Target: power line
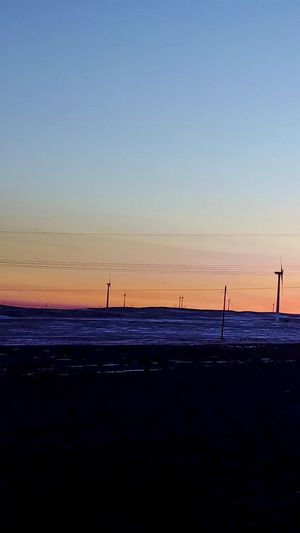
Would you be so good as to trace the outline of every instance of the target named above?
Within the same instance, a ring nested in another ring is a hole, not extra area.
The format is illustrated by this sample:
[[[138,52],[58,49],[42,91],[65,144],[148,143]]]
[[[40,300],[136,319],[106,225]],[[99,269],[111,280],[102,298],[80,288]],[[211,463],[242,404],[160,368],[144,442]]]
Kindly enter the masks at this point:
[[[208,233],[204,232],[194,233],[175,233],[157,233],[125,232],[65,232],[43,231],[20,231],[0,230],[0,234],[23,235],[62,235],[105,236],[157,236],[170,237],[174,236],[178,237],[183,236],[183,237],[190,236],[280,236],[293,237],[300,236],[300,233],[250,233],[245,232],[243,233]]]
[[[95,263],[76,261],[71,262],[67,261],[13,260],[8,259],[0,261],[0,265],[5,268],[53,269],[74,270],[80,270],[120,272],[128,272],[166,274],[166,273],[183,274],[199,274],[220,275],[225,273],[228,275],[270,275],[274,266],[265,264],[255,265],[245,265],[229,264],[225,265],[205,264],[206,265],[194,264],[146,263],[121,263],[123,262],[107,263],[101,262]],[[300,265],[286,265],[286,269],[290,268],[290,275],[295,275],[295,273],[300,272]]]
[[[14,265],[14,264],[22,266],[31,265],[35,265],[46,266],[50,265],[57,266],[61,265],[72,266],[93,266],[97,267],[100,266],[111,267],[116,266],[157,267],[164,267],[168,268],[170,267],[193,268],[208,268],[212,269],[217,268],[228,268],[228,267],[237,269],[244,268],[256,269],[259,268],[265,268],[272,269],[272,264],[244,264],[230,263],[218,265],[216,264],[203,264],[205,265],[198,264],[170,263],[142,263],[104,262],[98,262],[94,263],[81,261],[56,261],[30,260],[8,259],[0,260],[0,264]],[[300,268],[300,265],[285,265],[285,267],[295,267]]]
[[[105,292],[106,294],[106,289],[77,289],[73,288],[69,289],[22,289],[12,288],[14,289],[6,288],[0,288],[0,292],[98,292]],[[163,292],[170,291],[174,292],[179,291],[219,291],[223,288],[187,288],[183,289],[179,288],[155,288],[151,289],[147,288],[139,288],[135,289],[127,289],[127,292]],[[125,289],[111,289],[111,292],[121,292]]]
[[[20,289],[16,288],[0,288],[0,292],[97,292],[95,293],[105,292],[106,294],[106,289],[79,289],[75,288],[67,289],[57,289],[53,288],[49,289],[40,289],[42,288],[35,289],[28,289],[24,288]],[[180,292],[185,291],[185,292],[204,291],[223,291],[223,287],[213,288],[177,288],[145,288],[127,289],[126,292],[176,292],[176,291]],[[275,287],[238,287],[234,288],[230,288],[230,291],[263,290],[275,290]],[[288,286],[283,289],[285,290],[294,289],[300,289],[300,286]],[[123,292],[125,289],[111,289],[111,292]]]

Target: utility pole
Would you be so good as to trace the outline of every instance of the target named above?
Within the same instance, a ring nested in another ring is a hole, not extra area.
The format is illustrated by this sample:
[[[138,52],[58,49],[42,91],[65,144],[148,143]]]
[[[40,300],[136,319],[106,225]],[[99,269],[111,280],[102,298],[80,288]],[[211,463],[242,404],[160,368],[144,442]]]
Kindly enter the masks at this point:
[[[109,279],[109,282],[107,284],[107,295],[106,304],[106,308],[109,308],[109,301],[110,291],[111,283]]]
[[[226,306],[226,301],[227,287],[225,284],[224,293],[223,309],[222,322],[221,337],[222,341],[224,338],[223,334],[224,330],[225,312]]]
[[[123,306],[125,309],[126,305],[126,293],[124,293],[123,296]]]

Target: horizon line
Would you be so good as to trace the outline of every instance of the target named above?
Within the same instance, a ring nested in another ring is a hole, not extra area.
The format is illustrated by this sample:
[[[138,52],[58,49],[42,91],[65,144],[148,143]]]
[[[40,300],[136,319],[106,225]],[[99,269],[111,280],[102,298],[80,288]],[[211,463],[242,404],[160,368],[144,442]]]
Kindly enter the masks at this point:
[[[133,306],[126,306],[125,308],[122,306],[111,306],[108,308],[104,305],[101,307],[48,307],[50,306],[35,307],[24,305],[8,304],[4,304],[0,303],[0,306],[5,307],[14,307],[20,309],[52,310],[65,311],[99,310],[103,311],[107,311],[117,309],[123,310],[126,309],[167,309],[175,310],[174,309],[189,311],[199,311],[218,312],[222,313],[223,311],[221,308],[217,309],[201,308],[190,308],[186,307],[182,308],[178,308],[177,306],[143,306],[139,307]],[[231,309],[227,310],[226,308],[225,312],[241,313],[245,313],[272,314],[276,315],[276,313],[272,311],[260,311],[242,310],[242,311]],[[280,312],[279,315],[300,315],[300,313]]]

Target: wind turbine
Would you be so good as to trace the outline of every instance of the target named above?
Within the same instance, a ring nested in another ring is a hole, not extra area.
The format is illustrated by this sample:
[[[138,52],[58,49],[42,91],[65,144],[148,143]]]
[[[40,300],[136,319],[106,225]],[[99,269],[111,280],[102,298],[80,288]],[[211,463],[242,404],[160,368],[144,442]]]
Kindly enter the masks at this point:
[[[283,289],[283,275],[284,271],[282,267],[282,260],[281,263],[281,267],[280,271],[276,271],[274,272],[278,277],[277,291],[276,310],[276,320],[279,321],[280,300],[280,293]]]
[[[109,308],[109,298],[110,294],[111,280],[109,276],[109,282],[107,284],[107,293],[106,308]]]

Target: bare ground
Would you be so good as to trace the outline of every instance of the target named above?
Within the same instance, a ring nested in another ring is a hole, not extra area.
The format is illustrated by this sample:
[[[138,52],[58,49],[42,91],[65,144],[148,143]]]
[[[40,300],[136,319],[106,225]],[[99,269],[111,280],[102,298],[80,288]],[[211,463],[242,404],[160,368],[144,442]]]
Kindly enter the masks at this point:
[[[28,528],[41,530],[48,526],[59,528],[82,526],[86,531],[97,530],[110,532],[171,530],[192,531],[295,532],[300,530],[300,367],[299,346],[281,347],[279,355],[277,347],[251,349],[251,357],[240,348],[212,349],[209,356],[198,347],[198,357],[185,351],[168,353],[167,360],[188,359],[189,364],[161,365],[159,371],[151,371],[147,362],[166,357],[162,347],[134,353],[134,361],[139,360],[141,372],[107,373],[84,372],[78,375],[65,375],[24,372],[36,352],[25,350],[24,360],[19,352],[9,372],[4,372],[0,380],[1,413],[0,418],[0,522],[4,531]],[[107,361],[120,361],[129,348],[120,347],[117,351],[101,355]],[[88,348],[81,347],[81,357],[88,356]],[[223,364],[225,356],[236,363]],[[238,362],[245,357],[244,365]]]

